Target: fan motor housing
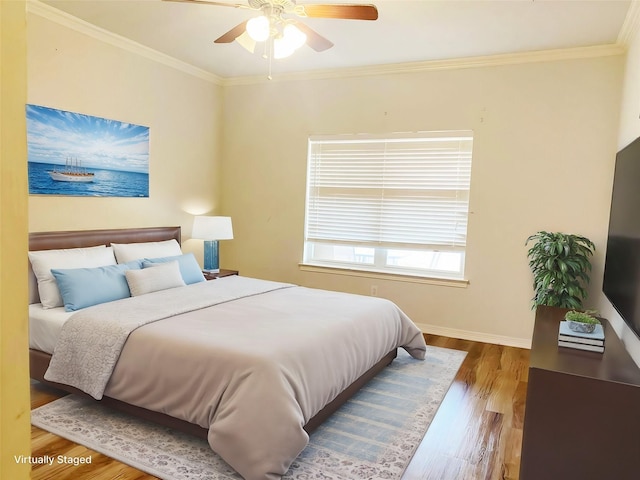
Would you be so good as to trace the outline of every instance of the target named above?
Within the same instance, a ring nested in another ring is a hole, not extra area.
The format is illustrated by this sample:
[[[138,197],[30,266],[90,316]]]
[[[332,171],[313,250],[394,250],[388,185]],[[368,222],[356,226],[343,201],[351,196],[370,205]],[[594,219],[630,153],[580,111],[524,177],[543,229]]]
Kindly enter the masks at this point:
[[[293,9],[296,5],[295,1],[291,0],[248,0],[249,6],[256,9],[260,9],[265,6],[269,6],[269,5],[281,7],[284,11],[288,11]]]

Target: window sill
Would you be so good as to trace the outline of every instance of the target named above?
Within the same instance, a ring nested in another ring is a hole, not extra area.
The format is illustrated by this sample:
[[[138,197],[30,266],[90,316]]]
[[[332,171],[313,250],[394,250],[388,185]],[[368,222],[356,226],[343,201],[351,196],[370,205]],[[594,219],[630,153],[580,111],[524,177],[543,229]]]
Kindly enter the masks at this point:
[[[358,270],[346,268],[332,267],[313,265],[300,263],[299,267],[301,271],[328,274],[333,274],[358,277],[397,281],[413,283],[428,284],[453,287],[462,288],[466,288],[469,284],[469,280],[463,280],[440,278],[401,274],[377,272],[364,270]]]

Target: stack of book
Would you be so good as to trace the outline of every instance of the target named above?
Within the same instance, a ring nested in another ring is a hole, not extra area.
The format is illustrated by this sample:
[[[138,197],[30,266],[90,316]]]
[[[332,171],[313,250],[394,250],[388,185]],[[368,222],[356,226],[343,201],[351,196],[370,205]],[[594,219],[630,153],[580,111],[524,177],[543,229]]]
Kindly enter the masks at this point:
[[[583,333],[574,331],[569,328],[569,321],[561,321],[559,329],[558,342],[559,346],[602,353],[604,352],[605,344],[605,337],[602,325],[597,325],[593,333]]]

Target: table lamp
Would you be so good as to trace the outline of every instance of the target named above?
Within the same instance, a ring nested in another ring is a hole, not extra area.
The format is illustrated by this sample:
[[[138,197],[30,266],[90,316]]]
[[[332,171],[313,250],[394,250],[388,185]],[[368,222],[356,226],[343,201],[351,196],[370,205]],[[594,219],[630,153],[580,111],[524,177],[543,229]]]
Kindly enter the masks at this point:
[[[195,216],[192,231],[192,239],[204,239],[204,271],[210,273],[215,273],[220,271],[219,266],[219,248],[218,241],[221,240],[233,239],[232,221],[230,217],[216,216]]]

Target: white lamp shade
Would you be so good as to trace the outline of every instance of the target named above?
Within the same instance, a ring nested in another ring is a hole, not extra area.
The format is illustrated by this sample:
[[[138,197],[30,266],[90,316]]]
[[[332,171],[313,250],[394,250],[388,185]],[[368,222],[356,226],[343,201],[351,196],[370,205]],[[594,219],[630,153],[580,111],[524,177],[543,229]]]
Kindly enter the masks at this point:
[[[233,239],[233,234],[231,217],[213,216],[195,216],[192,231],[192,238],[196,239],[211,240],[222,240]]]
[[[283,30],[283,35],[289,45],[295,50],[299,48],[306,43],[307,35],[300,30],[299,28],[292,24],[287,24]]]
[[[265,41],[269,38],[271,29],[270,23],[269,19],[265,16],[261,16],[250,19],[247,23],[246,26],[246,31],[251,38],[257,42]]]
[[[288,44],[287,44],[285,40],[281,38],[276,38],[273,43],[274,47],[273,54],[273,58],[280,59],[288,57],[294,53],[294,49]]]
[[[305,44],[307,36],[302,32],[293,24],[287,24],[284,28],[282,36],[274,39],[274,58],[278,59],[285,58],[293,54],[295,50]]]

